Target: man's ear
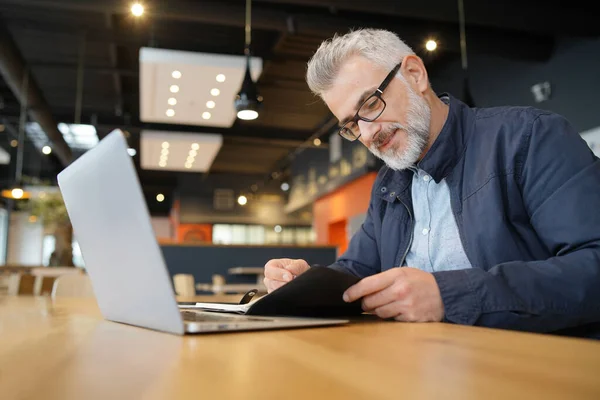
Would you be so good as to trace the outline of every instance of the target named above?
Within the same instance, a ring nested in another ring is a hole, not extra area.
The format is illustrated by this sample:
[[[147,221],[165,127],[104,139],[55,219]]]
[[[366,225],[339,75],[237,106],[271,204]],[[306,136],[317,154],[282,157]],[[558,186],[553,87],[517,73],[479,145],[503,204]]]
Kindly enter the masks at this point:
[[[429,87],[429,83],[428,74],[426,69],[421,59],[417,56],[412,54],[404,57],[401,68],[403,75],[412,86],[416,88],[420,93],[424,94]]]

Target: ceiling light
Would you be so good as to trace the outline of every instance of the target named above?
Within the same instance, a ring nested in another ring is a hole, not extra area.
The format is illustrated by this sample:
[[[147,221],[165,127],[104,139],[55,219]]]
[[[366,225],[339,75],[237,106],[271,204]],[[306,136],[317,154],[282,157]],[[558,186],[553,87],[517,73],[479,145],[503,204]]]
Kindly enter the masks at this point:
[[[258,116],[258,112],[254,110],[246,109],[247,110],[242,110],[238,111],[237,116],[239,119],[246,120],[253,120],[257,118]]]
[[[237,113],[237,117],[244,120],[249,120],[256,119],[262,103],[262,98],[258,93],[255,83],[252,78],[250,70],[251,50],[251,0],[246,0],[246,9],[245,30],[246,34],[244,51],[246,58],[246,66],[244,78],[240,89],[234,101],[234,106]]]
[[[166,115],[169,117],[173,117],[175,115],[175,111],[173,109],[169,109],[166,111]]]
[[[242,195],[238,197],[238,204],[242,205],[242,206],[246,204],[247,204],[247,198],[244,196]]]
[[[181,78],[182,75],[180,71],[176,70],[175,69],[172,73],[172,77],[175,79],[177,79]]]
[[[248,52],[247,59],[245,76],[241,87],[234,101],[234,105],[237,112],[237,117],[244,120],[252,120],[258,118],[258,111],[260,108],[262,103],[262,99],[259,95],[255,84],[250,74],[250,57]]]
[[[51,154],[52,150],[53,149],[49,146],[44,146],[42,149],[43,154],[47,155]]]
[[[137,153],[137,151],[133,148],[128,148],[127,151],[128,154],[132,157],[136,155]]]
[[[185,168],[190,169],[192,168],[192,164],[190,163],[186,163],[185,166]]]
[[[166,142],[166,141],[162,143],[162,149],[169,149],[170,146],[168,142]]]
[[[167,156],[169,153],[169,149],[167,148],[163,148],[161,151],[161,155]]]
[[[171,85],[170,88],[170,92],[173,93],[178,93],[179,91],[179,86],[175,85]]]
[[[315,138],[313,142],[314,146],[318,147],[319,146],[322,144],[321,140],[319,138]]]
[[[131,11],[134,16],[138,17],[142,16],[144,12],[144,8],[142,4],[138,3],[134,3],[131,7]]]
[[[214,89],[211,89],[210,93],[211,95],[217,97],[215,96],[219,96],[220,92],[220,90],[216,88],[212,88]]]
[[[14,139],[12,141],[11,139],[10,146],[14,148],[18,146],[18,141]]]
[[[168,104],[172,106],[175,106],[177,104],[177,100],[173,97],[168,99]]]
[[[161,161],[160,163],[159,161],[159,166],[162,168],[166,167],[167,163],[165,161]]]
[[[210,119],[211,117],[211,116],[210,112],[203,112],[202,114],[202,118],[205,119]]]
[[[186,163],[193,164],[195,160],[195,158],[190,156],[190,158],[189,156],[186,160]]]
[[[165,200],[165,196],[161,193],[159,193],[158,195],[157,193],[156,200],[159,202],[163,202]]]
[[[206,103],[206,107],[210,109],[213,109],[214,108],[216,104],[215,102],[211,100]]]
[[[282,231],[282,227],[280,225],[276,225],[274,228],[274,230],[276,233],[280,233]]]
[[[283,182],[281,185],[281,190],[284,191],[284,192],[289,190],[290,186],[287,182]]]
[[[191,157],[195,157],[197,155],[197,151],[192,149],[192,150],[189,151],[189,156]]]
[[[224,82],[225,82],[226,78],[224,74],[218,74],[216,77],[216,81],[221,83]]]
[[[24,199],[28,199],[31,197],[31,193],[27,191],[25,191],[21,188],[19,187],[15,187],[12,189],[1,190],[1,196],[5,198],[13,199],[18,200]]]
[[[199,145],[198,143],[193,143],[191,146],[192,150],[198,150],[200,146]]]
[[[436,50],[437,46],[437,44],[435,40],[428,40],[425,46],[428,51],[432,51]]]
[[[23,197],[24,193],[23,189],[19,188],[14,188],[16,189],[12,189],[11,193],[13,198],[17,199],[21,199]]]

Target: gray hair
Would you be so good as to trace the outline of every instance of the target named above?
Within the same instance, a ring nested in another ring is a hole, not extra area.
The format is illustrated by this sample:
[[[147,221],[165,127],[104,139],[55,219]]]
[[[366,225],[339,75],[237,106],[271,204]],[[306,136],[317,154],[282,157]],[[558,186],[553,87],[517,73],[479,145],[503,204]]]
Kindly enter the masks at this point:
[[[400,39],[395,33],[386,30],[370,29],[359,29],[340,36],[336,35],[332,38],[323,42],[308,63],[306,79],[310,89],[313,93],[322,97],[323,93],[331,88],[342,64],[350,57],[354,55],[359,55],[385,68],[390,70],[407,55],[415,54],[413,50]]]

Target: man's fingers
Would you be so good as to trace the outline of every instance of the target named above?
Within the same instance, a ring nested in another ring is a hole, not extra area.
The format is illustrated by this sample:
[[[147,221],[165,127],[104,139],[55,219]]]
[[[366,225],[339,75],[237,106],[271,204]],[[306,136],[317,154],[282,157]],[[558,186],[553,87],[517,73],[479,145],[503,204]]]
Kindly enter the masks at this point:
[[[391,269],[384,272],[362,279],[361,281],[347,289],[343,296],[344,301],[348,302],[352,302],[358,299],[382,290],[391,285],[397,276],[397,271],[393,271],[396,269]]]
[[[294,260],[289,264],[285,266],[285,269],[291,272],[293,275],[297,276],[307,271],[310,267],[306,261],[301,259],[296,259],[298,260]]]
[[[394,286],[392,285],[383,290],[374,293],[363,297],[362,302],[362,309],[367,312],[374,310],[379,307],[383,306],[392,302],[396,300],[391,289]]]
[[[377,316],[383,319],[395,318],[397,320],[401,320],[402,316],[401,311],[402,307],[401,303],[397,302],[393,302],[382,306],[375,309],[374,312]]]
[[[265,278],[272,280],[284,282],[290,282],[293,278],[293,274],[287,270],[282,266],[278,266],[266,264],[268,265],[265,268]]]
[[[267,292],[270,293],[273,291],[286,284],[287,282],[276,281],[265,278],[264,281],[265,285],[267,288]]]

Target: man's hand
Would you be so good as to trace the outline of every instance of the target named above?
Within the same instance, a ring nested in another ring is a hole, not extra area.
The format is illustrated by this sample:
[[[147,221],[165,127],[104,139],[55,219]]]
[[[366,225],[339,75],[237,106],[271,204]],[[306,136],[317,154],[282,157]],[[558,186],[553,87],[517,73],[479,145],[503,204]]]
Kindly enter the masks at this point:
[[[348,289],[344,294],[344,301],[351,302],[361,298],[363,311],[372,312],[384,319],[393,318],[398,321],[415,322],[437,322],[442,320],[444,315],[444,307],[438,285],[433,275],[415,268],[405,267],[401,268],[393,268],[384,272],[365,278]]]
[[[310,267],[306,261],[299,259],[273,259],[266,263],[265,268],[265,274],[264,283],[269,293],[284,285],[309,269]]]

